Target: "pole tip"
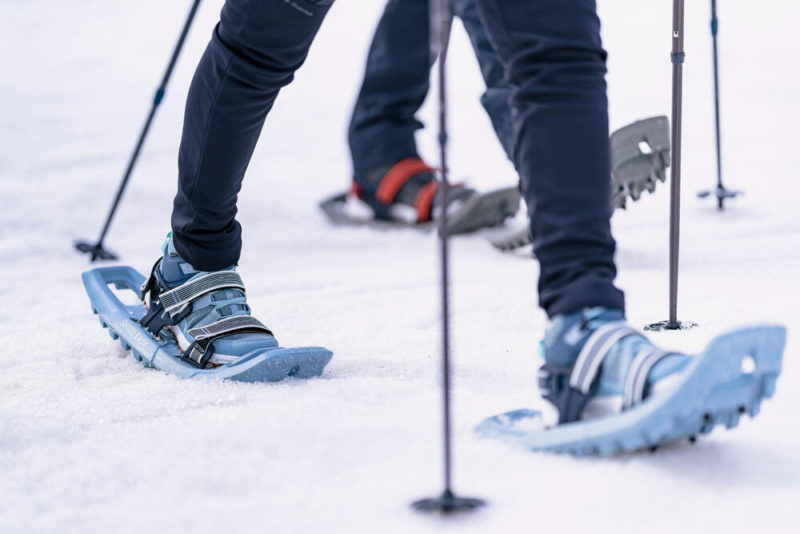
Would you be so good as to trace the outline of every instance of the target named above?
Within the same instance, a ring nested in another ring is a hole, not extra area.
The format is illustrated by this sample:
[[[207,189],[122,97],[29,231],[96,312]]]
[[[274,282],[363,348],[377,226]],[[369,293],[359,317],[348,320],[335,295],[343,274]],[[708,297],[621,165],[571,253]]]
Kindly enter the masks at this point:
[[[110,261],[117,260],[118,256],[113,252],[108,250],[103,247],[102,243],[93,244],[85,241],[77,241],[74,246],[77,251],[90,255],[90,261],[93,262],[98,260],[105,261]]]
[[[699,325],[693,322],[675,321],[668,321],[662,321],[645,326],[643,330],[648,331],[658,332],[662,331],[691,330],[697,327]]]
[[[438,497],[418,500],[412,503],[412,508],[420,512],[435,513],[440,513],[444,515],[449,515],[457,513],[471,511],[486,505],[486,502],[481,499],[455,496],[451,490],[447,489]]]

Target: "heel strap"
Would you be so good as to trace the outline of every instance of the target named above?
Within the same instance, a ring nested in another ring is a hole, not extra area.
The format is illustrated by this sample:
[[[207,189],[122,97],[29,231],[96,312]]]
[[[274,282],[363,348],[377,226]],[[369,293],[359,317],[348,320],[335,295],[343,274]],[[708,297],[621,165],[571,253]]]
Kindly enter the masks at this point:
[[[439,187],[439,181],[431,181],[420,189],[415,198],[414,204],[418,217],[418,223],[424,223],[429,221],[432,219],[433,205],[434,200]]]

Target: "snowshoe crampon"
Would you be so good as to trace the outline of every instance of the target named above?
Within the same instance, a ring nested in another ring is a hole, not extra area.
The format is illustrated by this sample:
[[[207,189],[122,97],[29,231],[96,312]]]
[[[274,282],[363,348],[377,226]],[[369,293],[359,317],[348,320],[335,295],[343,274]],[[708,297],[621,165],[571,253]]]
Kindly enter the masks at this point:
[[[657,182],[666,182],[666,170],[670,164],[670,134],[669,121],[666,116],[658,116],[637,121],[615,131],[610,137],[612,168],[612,201],[614,209],[620,208],[625,209],[627,198],[638,201],[644,191],[654,193]]]
[[[448,210],[448,226],[450,236],[474,232],[484,228],[499,226],[509,218],[514,216],[519,209],[521,195],[518,187],[514,186],[485,193],[474,193]],[[369,206],[363,202],[351,191],[331,196],[320,203],[320,208],[331,223],[336,225],[365,226],[380,229],[410,228],[426,231],[432,230],[436,225],[436,221],[418,222],[398,218],[388,219],[377,219]]]
[[[598,455],[605,456],[651,448],[686,438],[693,440],[697,435],[709,433],[717,424],[733,429],[745,413],[753,417],[759,412],[762,400],[773,395],[781,366],[786,333],[782,326],[762,326],[742,329],[714,338],[702,353],[694,358],[670,390],[648,398],[629,410],[597,419],[588,419],[545,428],[541,412],[524,409],[515,410],[486,419],[477,428],[478,433],[486,437],[496,438],[520,445],[534,451],[568,453],[578,456]]]
[[[182,378],[209,378],[228,379],[247,382],[271,382],[283,380],[288,377],[307,378],[319,376],[332,358],[332,352],[322,347],[283,348],[279,347],[254,350],[231,363],[212,368],[200,368],[186,360],[176,342],[167,338],[155,337],[138,322],[148,311],[143,303],[124,304],[111,288],[130,291],[136,295],[147,278],[127,265],[94,269],[83,273],[82,279],[91,303],[93,312],[98,315],[101,325],[107,328],[112,339],[118,339],[123,348],[132,352],[133,356],[145,366],[154,368]]]

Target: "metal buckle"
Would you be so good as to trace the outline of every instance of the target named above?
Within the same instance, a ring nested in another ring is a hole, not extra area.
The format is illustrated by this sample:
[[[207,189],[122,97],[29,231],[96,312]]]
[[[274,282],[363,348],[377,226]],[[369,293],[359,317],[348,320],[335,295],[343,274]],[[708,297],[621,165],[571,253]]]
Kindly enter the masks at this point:
[[[211,342],[214,338],[209,338],[199,341],[195,340],[182,355],[183,360],[200,369],[203,369],[208,361],[214,353],[214,347]]]

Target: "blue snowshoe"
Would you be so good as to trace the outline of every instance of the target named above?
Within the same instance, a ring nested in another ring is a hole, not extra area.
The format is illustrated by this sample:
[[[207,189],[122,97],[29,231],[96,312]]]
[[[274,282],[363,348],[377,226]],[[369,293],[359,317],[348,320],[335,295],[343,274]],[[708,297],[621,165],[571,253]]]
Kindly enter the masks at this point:
[[[183,378],[215,378],[251,382],[279,381],[288,377],[307,378],[319,376],[332,358],[332,352],[321,347],[282,348],[267,327],[250,315],[241,278],[233,268],[212,272],[198,272],[178,256],[170,239],[165,246],[164,256],[158,260],[148,278],[128,266],[98,268],[83,273],[82,278],[94,312],[99,315],[101,325],[143,364]],[[139,295],[141,302],[134,304],[124,304],[111,288],[129,290]]]
[[[658,446],[684,439],[694,442],[698,435],[708,433],[719,424],[733,429],[745,413],[753,417],[759,412],[762,400],[773,395],[781,366],[786,336],[785,328],[778,326],[758,326],[737,330],[714,338],[700,355],[692,356],[660,350],[639,332],[626,324],[621,311],[597,308],[555,318],[542,343],[545,360],[539,375],[539,386],[543,396],[557,409],[557,420],[547,421],[546,411],[520,409],[487,418],[476,429],[481,435],[516,443],[534,451],[606,456],[643,449],[655,450]]]

